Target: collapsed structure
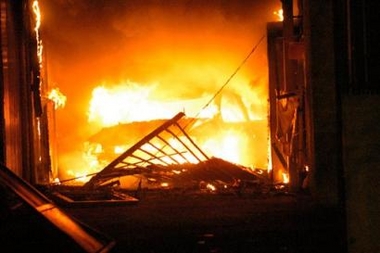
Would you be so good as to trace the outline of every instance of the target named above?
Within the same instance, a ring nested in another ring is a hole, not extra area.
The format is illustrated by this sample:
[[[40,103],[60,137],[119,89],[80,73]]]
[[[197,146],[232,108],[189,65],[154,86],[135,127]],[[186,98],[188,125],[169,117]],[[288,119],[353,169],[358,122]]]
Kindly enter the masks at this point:
[[[185,163],[197,162],[201,162],[208,159],[207,155],[200,149],[186,133],[184,129],[186,127],[180,125],[179,120],[186,114],[182,113],[178,113],[175,117],[167,121],[149,134],[139,141],[113,161],[93,177],[83,186],[89,188],[93,188],[113,178],[128,175],[144,173],[151,171],[155,168],[176,164],[177,165]]]
[[[97,173],[88,175],[91,179],[80,187],[70,188],[59,186],[54,187],[54,196],[67,201],[70,194],[73,199],[68,201],[74,201],[78,195],[82,201],[84,196],[92,201],[100,196],[95,193],[103,190],[107,191],[121,188],[138,191],[143,188],[152,189],[179,189],[183,191],[190,190],[214,192],[240,192],[248,186],[257,187],[269,186],[269,179],[262,170],[249,168],[236,164],[231,163],[215,157],[209,158],[197,145],[187,133],[185,129],[194,123],[194,119],[186,118],[184,113],[180,112],[171,119],[166,121],[125,151]],[[117,193],[117,197],[129,201],[136,202],[137,199]],[[115,198],[114,194],[102,195],[102,200]],[[135,180],[125,180],[129,177]]]

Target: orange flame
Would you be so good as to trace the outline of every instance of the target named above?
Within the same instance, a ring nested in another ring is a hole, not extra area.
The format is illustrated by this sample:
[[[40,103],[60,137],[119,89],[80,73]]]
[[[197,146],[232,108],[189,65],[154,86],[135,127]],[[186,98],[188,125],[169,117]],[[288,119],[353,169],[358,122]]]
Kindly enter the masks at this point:
[[[42,67],[42,52],[43,48],[41,38],[40,40],[39,30],[41,23],[41,15],[38,1],[36,0],[35,0],[32,5],[33,11],[35,15],[35,19],[36,23],[34,29],[36,34],[37,48],[37,55],[40,67],[41,69]]]
[[[112,80],[102,85],[95,84],[87,115],[88,122],[98,127],[108,127],[123,123],[127,123],[139,121],[148,121],[156,119],[168,119],[180,111],[184,112],[187,116],[208,119],[222,118],[223,123],[249,123],[255,121],[265,121],[267,117],[267,100],[262,89],[262,73],[265,65],[261,58],[259,67],[253,76],[251,68],[245,72],[241,71],[230,83],[227,95],[223,94],[223,97],[209,104],[218,88],[224,83],[227,74],[234,69],[236,62],[235,56],[231,57],[223,53],[223,60],[214,61],[210,64],[196,54],[186,52],[182,56],[178,50],[178,54],[165,54],[165,62],[174,62],[182,68],[174,68],[173,72],[167,73],[157,68],[160,78],[147,75],[145,80],[154,80],[148,84],[135,83],[131,81],[116,83]],[[256,129],[244,132],[249,126],[243,130],[235,124],[233,127],[223,128],[221,132],[217,129],[212,129],[210,137],[210,132],[204,133],[204,136],[195,136],[197,145],[210,156],[217,156],[229,161],[253,167],[257,166],[262,167],[266,163],[261,161],[257,163],[253,158],[265,152],[256,148],[248,147],[248,142],[262,143],[261,139],[254,139],[254,134],[261,135],[266,131],[256,131]],[[99,153],[95,147],[85,146],[85,156],[90,166],[83,162],[85,168],[97,171],[102,168],[100,159],[96,157]],[[182,86],[182,93],[190,92],[191,97],[176,99],[173,95],[175,86]],[[128,145],[119,144],[110,149],[116,154],[120,154],[127,149]],[[73,162],[63,163],[62,170],[72,169]],[[182,79],[187,79],[192,76],[195,81],[180,83]],[[166,90],[159,87],[161,83],[165,83]],[[189,83],[197,83],[196,87],[189,87]],[[92,143],[102,149],[101,144]],[[167,78],[166,75],[175,76],[175,78]],[[128,73],[122,76],[132,77]],[[212,50],[210,56],[214,56],[214,51]],[[74,157],[80,157],[76,152]],[[79,162],[76,167],[83,164]],[[152,58],[158,56],[153,54]]]
[[[282,173],[283,178],[283,182],[284,184],[288,184],[289,182],[289,177],[288,173]]]
[[[177,101],[173,101],[155,100],[151,98],[157,93],[156,88],[157,84],[146,85],[142,85],[129,81],[109,88],[102,86],[96,87],[93,92],[88,115],[89,122],[94,122],[104,126],[111,126],[121,123],[161,119],[168,119],[180,111],[185,111],[187,115],[193,114],[203,106],[210,97]],[[216,105],[214,105],[204,111],[198,116],[203,117],[210,118],[217,113]]]
[[[216,188],[213,184],[209,183],[206,185],[206,189],[207,189],[214,192],[215,190],[216,192]]]
[[[273,14],[277,16],[278,20],[279,21],[283,21],[284,20],[283,11],[281,8],[280,10],[276,11],[273,12]]]
[[[163,188],[168,188],[169,187],[169,183],[165,182],[163,182],[159,185]]]
[[[100,85],[93,90],[93,96],[90,102],[88,117],[89,122],[94,122],[102,127],[109,127],[117,124],[141,121],[148,121],[156,119],[168,119],[180,111],[185,111],[186,115],[191,114],[204,119],[212,119],[220,115],[223,117],[221,124],[238,123],[233,127],[222,128],[217,131],[210,129],[212,136],[207,133],[198,132],[195,134],[189,133],[205,153],[211,156],[219,157],[234,163],[238,163],[249,166],[255,166],[252,163],[244,164],[247,157],[254,156],[250,148],[248,139],[252,137],[248,127],[235,127],[242,123],[252,122],[263,118],[260,114],[250,109],[250,104],[246,105],[240,95],[235,94],[230,97],[224,97],[219,101],[219,105],[213,101],[206,109],[204,105],[210,101],[212,95],[201,95],[201,97],[196,99],[180,100],[174,100],[168,101],[164,99],[154,99],[160,91],[157,88],[158,84],[144,85],[128,81],[109,88]],[[259,98],[257,94],[247,89],[242,89],[242,93],[249,96],[253,101],[265,100],[265,98]],[[120,154],[127,149],[128,145],[118,145],[114,147],[114,154]],[[188,161],[195,162],[194,157],[188,157]],[[169,140],[170,144],[174,146],[176,143]],[[178,161],[182,160],[186,162],[182,157],[178,157]],[[148,150],[151,147],[143,147]],[[199,113],[200,108],[203,112]],[[172,161],[168,158],[169,163]]]
[[[55,109],[62,108],[65,106],[66,102],[66,96],[62,94],[58,88],[54,88],[56,89],[52,89],[48,94],[48,99],[49,99],[54,102],[54,107]]]

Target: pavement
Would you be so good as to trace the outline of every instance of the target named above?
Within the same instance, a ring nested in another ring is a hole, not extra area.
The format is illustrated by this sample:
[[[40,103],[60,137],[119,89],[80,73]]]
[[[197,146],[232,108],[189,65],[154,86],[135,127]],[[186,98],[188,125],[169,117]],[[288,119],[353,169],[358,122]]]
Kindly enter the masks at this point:
[[[165,253],[176,252],[186,253],[211,252],[223,252],[234,253],[242,252],[279,253],[283,252],[292,253],[337,253],[346,252],[344,217],[343,211],[336,207],[322,206],[314,201],[312,197],[306,194],[267,193],[263,194],[245,194],[239,195],[231,194],[192,193],[169,191],[144,192],[137,203],[122,205],[106,205],[98,204],[87,206],[64,207],[65,211],[70,215],[114,239],[116,243],[113,252]]]

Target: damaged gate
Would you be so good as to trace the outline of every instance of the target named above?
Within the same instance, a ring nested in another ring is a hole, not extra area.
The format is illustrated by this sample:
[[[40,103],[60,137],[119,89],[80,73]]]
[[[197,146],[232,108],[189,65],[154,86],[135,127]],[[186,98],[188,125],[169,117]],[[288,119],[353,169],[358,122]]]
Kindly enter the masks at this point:
[[[187,120],[179,121],[186,115],[180,112],[170,120],[167,121],[142,139],[118,157],[88,181],[83,187],[90,189],[98,187],[110,180],[123,176],[151,172],[151,165],[157,168],[161,166],[178,165],[186,163],[202,162],[210,158],[201,150],[184,130],[192,122]]]
[[[140,177],[140,182],[135,192],[141,189],[141,178],[147,179],[147,182],[152,182],[166,189],[179,189],[183,192],[187,190],[214,192],[235,192],[239,194],[248,189],[262,191],[270,184],[266,173],[261,170],[255,170],[231,163],[215,157],[209,158],[186,132],[185,128],[195,125],[195,119],[185,117],[184,113],[180,112],[171,119],[166,121],[116,158],[92,177],[89,181],[79,188],[73,188],[55,187],[60,193],[55,192],[54,196],[71,204],[76,204],[67,197],[77,195],[76,198],[91,200],[82,204],[95,203],[94,198],[102,196],[101,203],[123,204],[136,203],[138,199],[116,190],[120,188],[120,178],[128,176]],[[62,195],[62,190],[66,192]]]

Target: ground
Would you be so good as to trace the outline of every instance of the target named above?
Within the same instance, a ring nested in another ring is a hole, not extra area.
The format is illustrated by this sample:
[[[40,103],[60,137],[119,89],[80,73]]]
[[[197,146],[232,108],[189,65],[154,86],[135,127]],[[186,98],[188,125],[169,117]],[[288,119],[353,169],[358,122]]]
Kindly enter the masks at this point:
[[[345,252],[345,240],[342,211],[338,208],[322,206],[315,203],[311,196],[303,194],[246,194],[240,195],[232,194],[188,193],[168,191],[160,192],[147,192],[141,195],[139,203],[120,205],[92,205],[83,207],[77,206],[63,208],[69,214],[101,232],[105,233],[116,241],[114,252],[164,253],[175,252],[261,252],[323,253],[332,252],[336,253]]]

